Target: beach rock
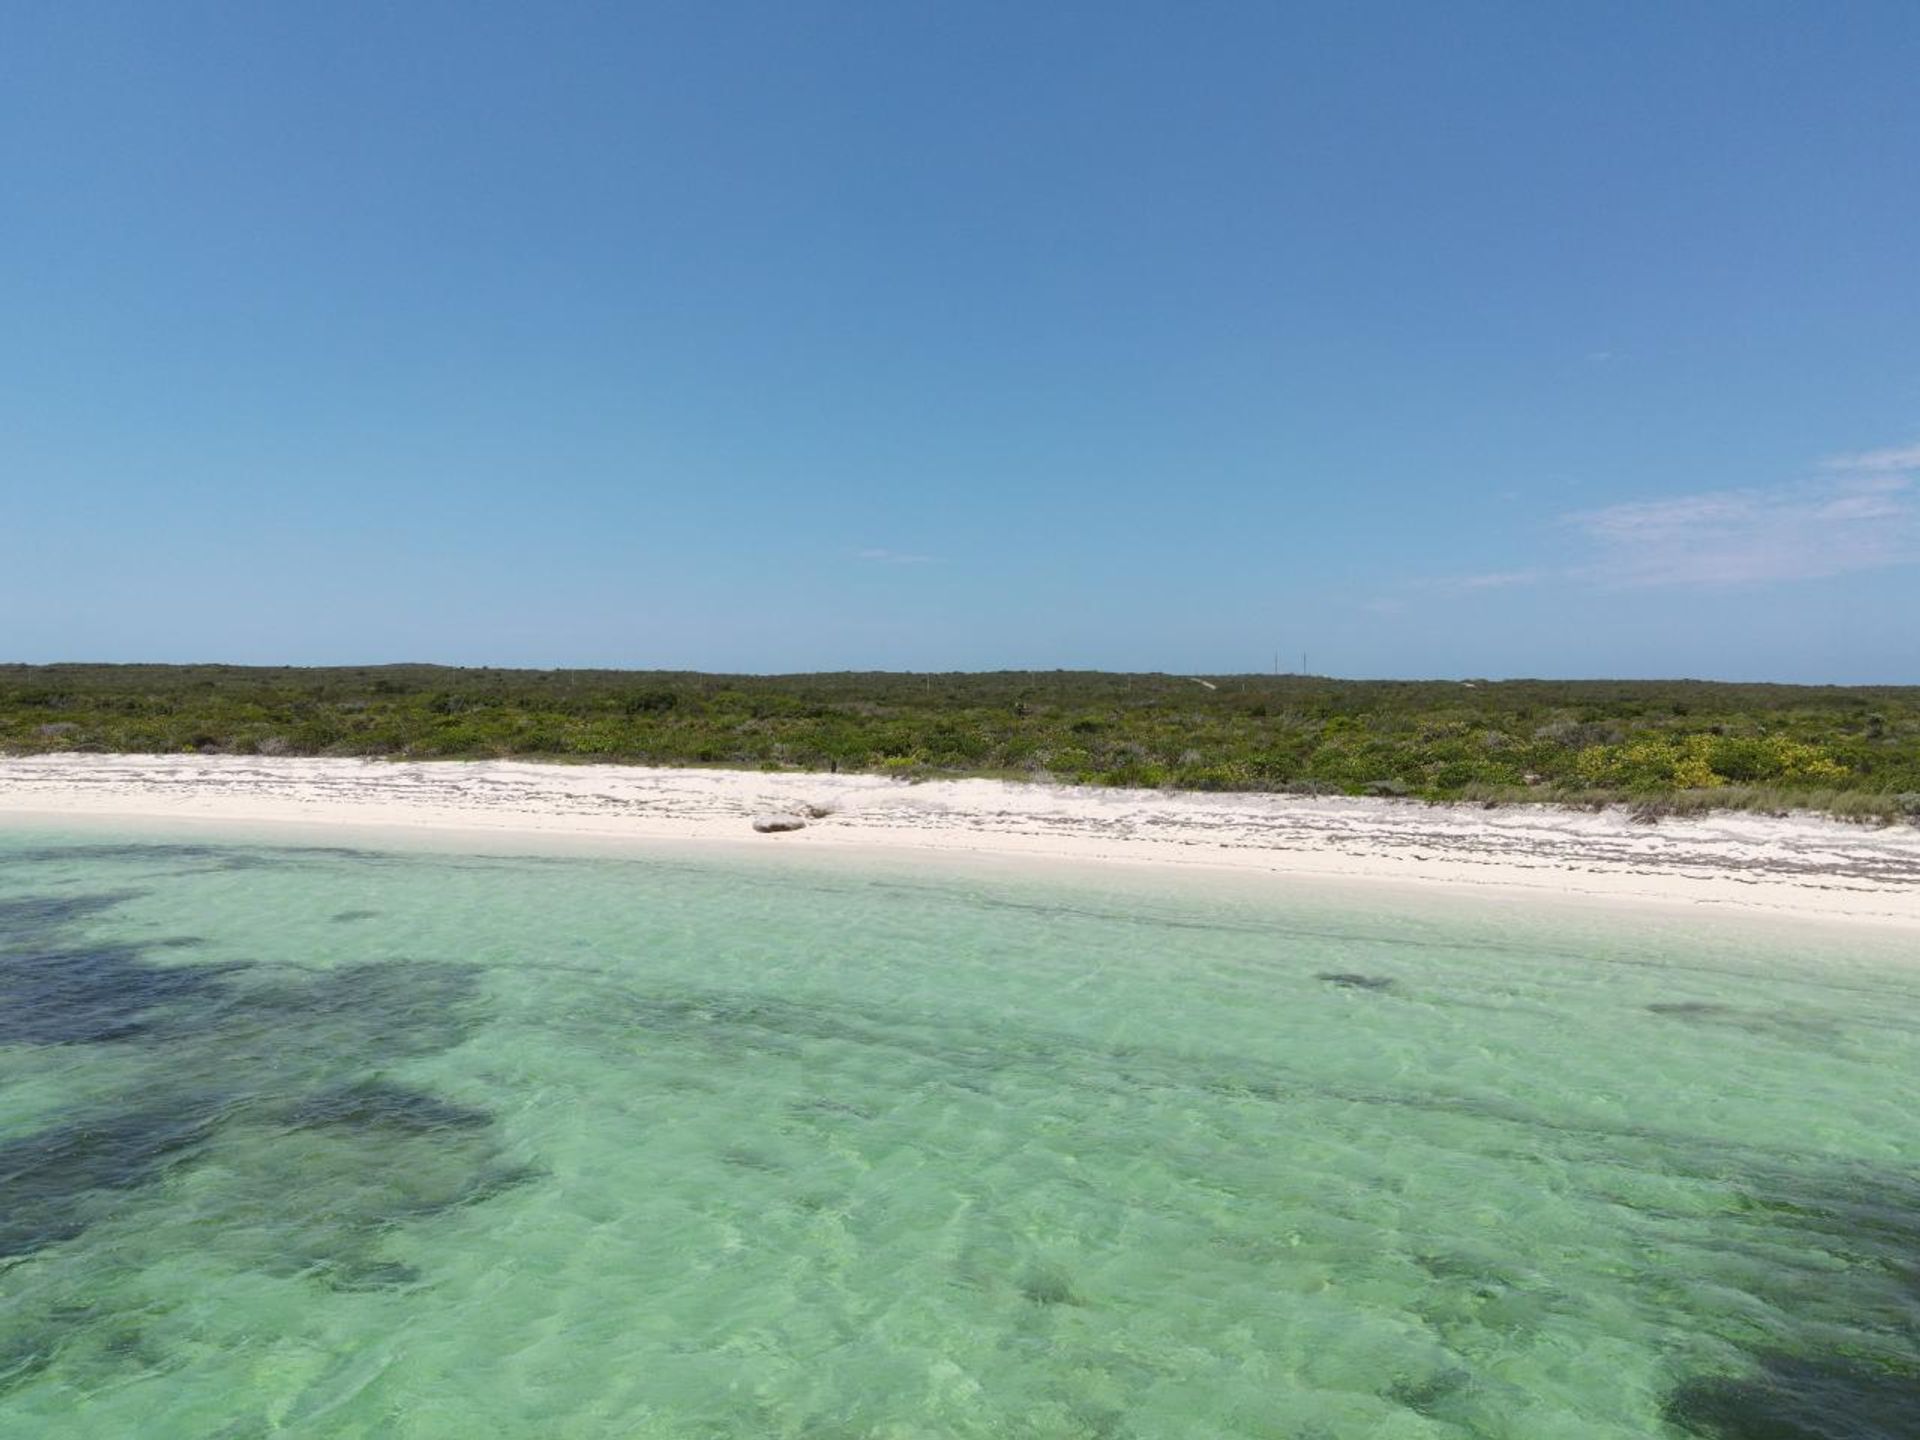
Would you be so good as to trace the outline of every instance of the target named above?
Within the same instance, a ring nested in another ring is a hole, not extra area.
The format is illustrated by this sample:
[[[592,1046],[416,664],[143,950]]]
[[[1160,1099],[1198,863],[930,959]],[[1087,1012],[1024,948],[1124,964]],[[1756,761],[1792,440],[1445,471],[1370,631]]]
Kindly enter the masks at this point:
[[[754,818],[752,824],[754,831],[762,833],[777,833],[801,830],[806,827],[806,820],[798,815],[786,814],[763,813]]]

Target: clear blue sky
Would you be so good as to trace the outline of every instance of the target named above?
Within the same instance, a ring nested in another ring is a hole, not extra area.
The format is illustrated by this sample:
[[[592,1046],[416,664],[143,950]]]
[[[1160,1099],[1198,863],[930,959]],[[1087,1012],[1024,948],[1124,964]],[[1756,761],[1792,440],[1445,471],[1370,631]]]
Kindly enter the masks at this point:
[[[1685,675],[1859,682],[1920,680],[1920,4],[789,4],[14,4],[0,57],[0,658],[661,666],[721,669],[1096,667],[1211,672],[1289,667],[1352,675]]]

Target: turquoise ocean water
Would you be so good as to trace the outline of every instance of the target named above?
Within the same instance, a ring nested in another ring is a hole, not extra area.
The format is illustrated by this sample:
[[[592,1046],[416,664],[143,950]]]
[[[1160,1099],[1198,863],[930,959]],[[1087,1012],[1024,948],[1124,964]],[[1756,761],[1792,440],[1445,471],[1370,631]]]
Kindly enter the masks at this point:
[[[0,1440],[16,1437],[1114,1437],[1742,1437],[1920,1436],[1920,966],[1912,938],[1869,930],[1289,885],[712,853],[516,857],[0,828]]]

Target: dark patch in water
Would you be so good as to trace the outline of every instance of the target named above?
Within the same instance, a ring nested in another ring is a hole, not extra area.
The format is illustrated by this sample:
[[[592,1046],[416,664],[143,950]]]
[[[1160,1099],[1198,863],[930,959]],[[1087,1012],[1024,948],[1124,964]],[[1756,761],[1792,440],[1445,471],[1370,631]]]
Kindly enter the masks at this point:
[[[1920,1370],[1897,1366],[1876,1366],[1846,1358],[1809,1359],[1788,1355],[1761,1355],[1759,1372],[1743,1377],[1703,1376],[1686,1380],[1669,1395],[1663,1407],[1663,1418],[1686,1433],[1715,1440],[1916,1440],[1920,1435]]]
[[[105,912],[144,893],[139,891],[119,891],[69,896],[29,896],[0,900],[0,939],[12,942],[23,931],[28,939],[57,926],[72,924]]]
[[[436,1131],[482,1127],[491,1123],[492,1116],[484,1110],[448,1101],[427,1093],[373,1079],[337,1087],[308,1096],[294,1106],[287,1120],[292,1128],[333,1127],[430,1134]]]
[[[1086,1303],[1076,1292],[1068,1274],[1056,1266],[1042,1265],[1028,1270],[1019,1281],[1019,1292],[1030,1302],[1045,1306],[1081,1306]]]
[[[31,896],[0,901],[0,1044],[60,1045],[109,1043],[146,1035],[160,1012],[187,1002],[206,1002],[223,991],[226,978],[243,965],[160,966],[147,961],[146,949],[178,948],[195,942],[179,939],[145,943],[88,943],[64,932],[134,897],[129,891],[69,896]]]
[[[124,1207],[133,1195],[215,1146],[286,1189],[281,1197],[266,1194],[257,1234],[214,1236],[272,1274],[304,1273],[346,1288],[388,1288],[417,1278],[374,1250],[398,1223],[488,1199],[535,1177],[537,1171],[502,1160],[487,1111],[367,1074],[393,1063],[446,1050],[468,1038],[478,1020],[476,969],[428,962],[380,962],[308,972],[243,965],[166,966],[149,963],[147,951],[189,942],[89,943],[81,932],[87,921],[131,897],[123,893],[12,898],[0,910],[0,1042],[60,1044],[143,1038],[184,1073],[221,1073],[224,1094],[128,1092],[123,1109],[91,1110],[0,1145],[0,1256],[19,1258],[71,1240]],[[20,1371],[48,1348],[39,1337],[19,1338],[17,1323],[0,1327],[0,1369]],[[56,1333],[70,1327],[57,1305],[41,1317]]]
[[[55,1354],[55,1347],[40,1333],[8,1334],[0,1339],[0,1396],[36,1376],[50,1366]]]
[[[1454,1397],[1470,1386],[1472,1377],[1465,1369],[1449,1369],[1416,1379],[1403,1379],[1395,1382],[1382,1392],[1384,1398],[1424,1416],[1433,1417]]]
[[[205,859],[221,853],[219,848],[207,845],[162,843],[98,843],[42,847],[0,852],[0,864],[13,865],[72,862],[163,859]]]
[[[605,1004],[591,1018],[592,1027],[609,1029],[625,1047],[636,1032],[652,1033],[735,1060],[754,1054],[798,1055],[815,1042],[824,1041],[872,1049],[927,1062],[942,1068],[945,1084],[964,1085],[968,1082],[954,1071],[995,1069],[1009,1062],[1006,1052],[1018,1043],[1002,1035],[992,1044],[952,1049],[926,1026],[916,1025],[883,1006],[797,1001],[775,996],[725,991],[685,991],[655,996],[619,991],[608,993]]]
[[[0,853],[0,865],[118,862],[202,862],[214,868],[240,871],[291,866],[310,860],[388,861],[397,858],[382,852],[335,846],[281,846],[247,847],[194,843],[148,842],[122,842],[37,847]]]
[[[316,1275],[330,1289],[343,1292],[369,1292],[410,1288],[422,1283],[422,1274],[416,1267],[399,1262],[385,1261],[371,1261],[364,1263],[320,1267]]]
[[[1709,1002],[1650,1003],[1646,1008],[1652,1013],[1683,1018],[1712,1018],[1737,1013],[1733,1008],[1724,1004]]]
[[[1394,983],[1392,978],[1349,972],[1323,972],[1316,975],[1317,979],[1342,988],[1378,991],[1390,989]]]
[[[213,1108],[205,1104],[173,1110],[141,1109],[73,1121],[0,1145],[0,1257],[20,1257],[81,1234],[116,1195],[146,1184],[198,1153],[213,1133]]]
[[[373,962],[326,969],[257,964],[165,965],[162,954],[199,942],[166,937],[95,941],[89,923],[142,891],[11,896],[0,901],[0,1044],[65,1045],[136,1041],[153,1056],[144,1081],[103,1102],[54,1117],[41,1131],[0,1141],[0,1267],[33,1266],[35,1278],[0,1305],[0,1392],[40,1383],[85,1389],[126,1380],[167,1362],[126,1320],[88,1301],[103,1275],[202,1245],[221,1262],[342,1291],[407,1291],[431,1280],[388,1248],[409,1224],[495,1198],[543,1175],[503,1153],[490,1112],[384,1078],[387,1067],[464,1043],[481,1020],[478,967],[428,962]],[[47,860],[193,861],[171,872],[251,867],[247,857],[206,847],[128,846],[50,851]],[[172,1175],[205,1161],[199,1180],[210,1215],[234,1219],[195,1222],[164,1202],[144,1211]],[[44,1264],[96,1226],[115,1226],[113,1246]],[[287,851],[289,864],[356,853]],[[220,1075],[218,1093],[179,1077]]]
[[[340,1056],[374,1067],[399,1059],[440,1053],[467,1040],[475,1025],[479,970],[472,966],[421,961],[366,962],[296,975],[281,974],[260,984],[231,987],[204,1018],[202,1028],[219,1036],[241,1058],[271,1067],[283,1067],[289,1058],[327,1064],[338,1073]]]
[[[1084,1401],[1074,1401],[1067,1406],[1070,1417],[1087,1440],[1124,1440],[1135,1433],[1127,1424],[1124,1412],[1111,1407]]]
[[[1421,1252],[1410,1256],[1413,1263],[1436,1280],[1483,1299],[1526,1288],[1530,1278],[1522,1271],[1499,1263],[1486,1257],[1452,1253]]]
[[[1755,1370],[1746,1376],[1700,1375],[1683,1380],[1666,1398],[1664,1416],[1683,1432],[1716,1440],[1920,1440],[1920,1344],[1916,1344],[1915,1278],[1920,1275],[1920,1177],[1853,1166],[1816,1174],[1765,1163],[1754,1167],[1739,1189],[1747,1219],[1733,1219],[1714,1243],[1736,1255],[1754,1239],[1767,1266],[1749,1287],[1773,1312],[1790,1317],[1790,1325],[1747,1347]]]
[[[1735,1029],[1758,1035],[1800,1041],[1833,1036],[1838,1029],[1830,1019],[1812,1012],[1797,1010],[1770,1011],[1735,1006],[1717,1002],[1681,1001],[1652,1003],[1645,1007],[1650,1013],[1697,1024]]]
[[[450,1204],[441,1208],[465,1207],[480,1204],[525,1185],[547,1178],[549,1172],[537,1165],[494,1162],[476,1172]]]
[[[131,1039],[150,1032],[158,1010],[185,1002],[207,1000],[221,993],[227,976],[244,965],[155,966],[142,959],[138,946],[104,945],[66,950],[0,950],[0,1043],[45,1045],[105,1043]]]
[[[350,909],[335,913],[330,918],[333,923],[348,923],[377,918],[379,912],[367,909]]]
[[[788,1167],[777,1159],[758,1150],[742,1146],[729,1146],[719,1152],[722,1162],[732,1167],[767,1173],[783,1173]]]

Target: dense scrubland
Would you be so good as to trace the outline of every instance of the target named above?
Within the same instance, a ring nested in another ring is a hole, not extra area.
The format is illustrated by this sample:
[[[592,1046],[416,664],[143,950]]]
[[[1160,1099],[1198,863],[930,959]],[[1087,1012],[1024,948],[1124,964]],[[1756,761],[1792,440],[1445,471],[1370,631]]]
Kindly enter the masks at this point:
[[[841,673],[781,676],[609,671],[536,671],[406,665],[353,668],[251,668],[220,666],[0,665],[0,749],[12,752],[181,752],[448,759],[486,757],[882,772],[909,778],[984,775],[1118,786],[1412,796],[1431,800],[1628,802],[1645,816],[1693,808],[1814,809],[1875,821],[1920,818],[1920,687],[1806,687],[1662,681],[1359,682],[1307,676],[1184,676],[1061,672],[961,674]]]

